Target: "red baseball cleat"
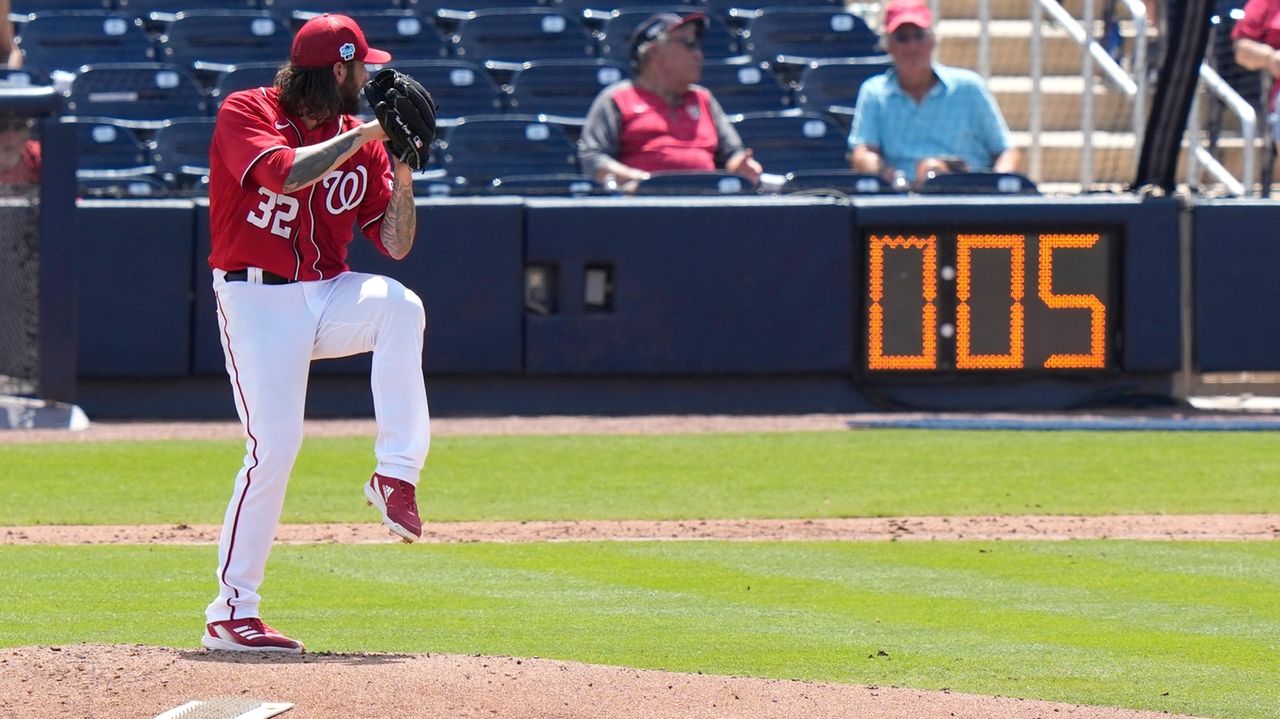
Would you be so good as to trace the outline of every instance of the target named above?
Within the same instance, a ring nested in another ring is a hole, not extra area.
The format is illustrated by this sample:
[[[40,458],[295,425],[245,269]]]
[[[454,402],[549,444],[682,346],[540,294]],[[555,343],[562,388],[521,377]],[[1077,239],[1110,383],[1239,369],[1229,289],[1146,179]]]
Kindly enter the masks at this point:
[[[302,654],[305,650],[302,643],[287,637],[263,622],[260,618],[251,618],[230,620],[208,623],[206,633],[202,638],[202,645],[209,650],[250,652],[279,652],[295,654]]]
[[[382,521],[393,533],[407,543],[411,543],[421,537],[422,524],[418,511],[415,495],[415,487],[408,482],[374,473],[364,489],[368,504],[378,509],[382,515]]]

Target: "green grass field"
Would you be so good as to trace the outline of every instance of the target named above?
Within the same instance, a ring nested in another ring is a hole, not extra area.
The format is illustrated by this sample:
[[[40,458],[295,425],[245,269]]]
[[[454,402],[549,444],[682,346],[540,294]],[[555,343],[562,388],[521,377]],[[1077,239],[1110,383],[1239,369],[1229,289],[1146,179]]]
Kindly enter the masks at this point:
[[[265,613],[272,623],[306,640],[310,650],[486,653],[546,657],[671,670],[908,686],[1246,719],[1274,717],[1280,694],[1280,543],[1087,542],[753,543],[724,542],[277,546],[267,575]],[[569,437],[437,438],[425,486],[427,512],[434,520],[600,518],[773,517],[938,514],[1280,512],[1280,445],[1268,434],[857,432],[808,434]],[[90,641],[194,646],[213,587],[215,548],[170,546],[0,546],[0,646]],[[218,522],[242,451],[235,442],[0,445],[0,524]],[[358,491],[372,464],[369,438],[308,441],[286,504],[286,521],[371,521]]]

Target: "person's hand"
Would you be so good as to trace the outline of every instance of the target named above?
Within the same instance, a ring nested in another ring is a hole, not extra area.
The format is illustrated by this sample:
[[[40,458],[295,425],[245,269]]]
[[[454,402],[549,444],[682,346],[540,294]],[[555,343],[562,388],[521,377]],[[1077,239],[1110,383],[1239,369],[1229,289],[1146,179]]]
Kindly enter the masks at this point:
[[[916,178],[917,184],[921,184],[931,177],[942,174],[947,174],[951,172],[950,166],[943,159],[935,157],[926,157],[918,162],[916,168]]]
[[[753,158],[753,151],[748,148],[737,153],[726,162],[725,170],[740,175],[753,184],[759,184],[760,176],[763,172],[761,164]]]
[[[1274,49],[1269,56],[1266,69],[1273,78],[1280,78],[1280,49]]]

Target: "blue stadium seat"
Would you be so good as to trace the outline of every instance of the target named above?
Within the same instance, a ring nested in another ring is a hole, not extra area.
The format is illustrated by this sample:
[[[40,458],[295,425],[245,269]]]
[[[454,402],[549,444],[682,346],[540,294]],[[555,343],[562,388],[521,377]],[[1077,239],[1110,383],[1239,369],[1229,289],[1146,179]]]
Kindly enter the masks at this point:
[[[603,88],[630,76],[629,67],[615,60],[542,60],[526,63],[511,78],[512,93],[509,101],[512,112],[528,114],[543,114],[582,122],[595,98]]]
[[[213,118],[179,118],[171,121],[156,131],[152,144],[152,161],[156,168],[156,174],[172,188],[186,190],[190,189],[209,173],[209,152],[214,126]]]
[[[506,175],[556,174],[577,171],[576,150],[563,128],[531,116],[510,115],[498,117],[467,118],[447,131],[440,152],[441,164],[451,176],[464,177],[473,187],[484,187],[496,177]]]
[[[1020,174],[1013,173],[979,172],[959,172],[938,175],[923,182],[918,191],[923,194],[1021,194],[1036,195],[1040,194],[1035,182]]]
[[[251,62],[284,62],[288,57],[293,35],[289,26],[281,18],[264,11],[198,11],[180,12],[161,35],[161,60],[199,70],[222,72],[230,65]]]
[[[216,105],[220,105],[227,95],[235,91],[259,87],[273,87],[275,77],[282,63],[278,62],[248,63],[232,65],[219,75],[211,91],[211,99]]]
[[[743,38],[743,49],[755,59],[772,64],[806,64],[818,59],[856,57],[880,54],[878,36],[861,17],[838,8],[786,7],[767,7],[757,11],[749,20]]]
[[[465,116],[494,114],[502,111],[502,91],[482,67],[473,63],[457,60],[394,62],[396,69],[413,77],[431,92],[438,105],[438,120],[451,121]]]
[[[374,12],[396,10],[412,6],[407,3],[403,4],[396,0],[342,0],[338,3],[324,0],[260,0],[261,7],[283,17],[291,17],[295,12],[308,14],[329,12],[349,15],[360,12]]]
[[[787,194],[801,192],[832,191],[848,194],[881,194],[894,192],[890,183],[876,175],[847,170],[807,170],[786,173],[782,193]]]
[[[599,194],[601,189],[598,183],[584,175],[568,173],[550,175],[532,175],[499,177],[492,180],[488,188],[489,194],[498,194],[532,196],[556,196],[581,197]]]
[[[710,90],[727,114],[780,111],[791,107],[792,103],[790,91],[769,68],[755,63],[724,60],[704,62],[699,83]]]
[[[812,114],[786,115],[767,114],[747,116],[734,124],[745,146],[752,149],[755,157],[768,172],[780,174],[801,170],[848,168],[845,133],[836,123],[824,115]]]
[[[552,0],[546,4],[574,13],[581,13],[588,11],[608,12],[622,10],[641,9],[654,12],[653,8],[661,4],[663,0]],[[678,9],[674,12],[685,13],[703,10],[698,0],[692,0],[681,3],[676,0]]]
[[[551,8],[511,8],[471,12],[460,24],[454,38],[456,55],[460,58],[514,71],[524,62],[537,59],[589,58],[595,54],[594,41],[578,19],[571,14]]]
[[[146,20],[154,14],[159,19],[166,21],[171,20],[174,15],[186,11],[227,10],[239,11],[256,9],[260,7],[258,0],[116,0],[116,7],[123,13]]]
[[[890,60],[879,58],[825,61],[810,63],[802,73],[796,90],[799,106],[810,112],[825,112],[841,118],[847,127],[851,123],[858,93],[863,82],[870,78],[883,72],[892,66]]]
[[[77,166],[78,178],[131,177],[150,174],[155,170],[147,148],[132,129],[112,122],[93,120],[74,121],[77,140],[78,159]]]
[[[9,12],[20,15],[39,12],[71,10],[71,11],[92,10],[107,10],[113,7],[114,3],[110,0],[12,0]]]
[[[683,15],[700,9],[696,6],[665,5],[648,7],[644,9],[628,8],[612,12],[604,23],[601,40],[600,56],[626,63],[630,63],[630,38],[636,26],[652,15],[661,12],[672,12]],[[709,17],[708,28],[703,37],[702,46],[704,59],[722,59],[742,55],[736,38],[719,18]]]
[[[365,34],[369,46],[384,50],[391,54],[394,63],[410,60],[440,59],[448,56],[448,45],[434,23],[408,10],[391,10],[382,12],[354,11],[346,13],[357,22]]]
[[[730,10],[747,11],[748,14],[760,9],[768,7],[784,7],[801,5],[807,7],[836,6],[844,6],[843,0],[702,0],[703,10],[709,14],[713,14],[720,17],[730,17]]]
[[[30,66],[25,66],[17,68],[0,67],[0,87],[19,87],[46,86],[50,84],[50,79],[47,72]]]
[[[706,172],[690,171],[653,173],[649,178],[638,183],[635,191],[635,195],[732,195],[755,194],[755,189],[747,180],[735,174],[723,171]]]
[[[161,63],[121,63],[92,65],[83,68],[73,81],[66,105],[67,114],[79,117],[114,118],[129,121],[131,125],[141,127],[157,127],[169,118],[207,115],[207,98],[192,76],[184,69],[174,65]]]
[[[143,175],[132,177],[99,177],[78,179],[79,196],[88,199],[129,199],[163,197],[170,194],[169,188],[157,178]]]
[[[24,63],[50,70],[74,71],[82,65],[105,62],[147,62],[155,60],[155,50],[141,22],[118,12],[97,11],[93,12],[43,12],[31,15],[23,25],[17,40],[24,57]]]

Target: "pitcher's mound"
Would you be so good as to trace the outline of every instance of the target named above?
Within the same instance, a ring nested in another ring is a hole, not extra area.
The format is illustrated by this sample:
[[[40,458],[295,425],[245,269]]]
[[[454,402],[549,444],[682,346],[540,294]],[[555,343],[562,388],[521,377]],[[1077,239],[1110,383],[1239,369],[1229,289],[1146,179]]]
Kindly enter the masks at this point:
[[[230,654],[143,646],[78,645],[57,647],[26,647],[0,650],[0,716],[16,719],[46,719],[50,717],[149,718],[192,700],[240,695],[296,705],[284,719],[352,717],[519,717],[523,719],[620,717],[658,719],[769,717],[779,719],[826,717],[876,717],[880,719],[1046,719],[1177,719],[1167,714],[919,690],[697,675],[591,665],[563,661],[481,656],[370,654],[312,654],[299,657],[259,654]]]

